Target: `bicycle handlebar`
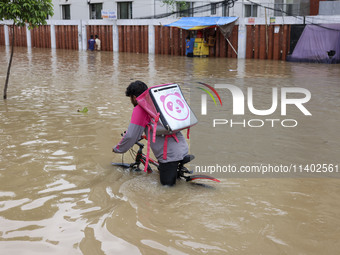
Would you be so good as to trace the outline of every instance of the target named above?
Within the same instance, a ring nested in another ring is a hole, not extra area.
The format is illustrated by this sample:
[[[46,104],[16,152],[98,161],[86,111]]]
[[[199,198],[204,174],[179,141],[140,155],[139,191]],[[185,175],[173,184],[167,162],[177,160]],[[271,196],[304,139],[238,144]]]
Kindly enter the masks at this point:
[[[140,135],[142,136],[138,139],[139,140],[135,143],[138,144],[136,143],[144,139],[147,140],[147,139],[146,135]],[[125,130],[123,133],[121,133],[122,138],[126,133],[128,131]]]
[[[139,142],[144,139],[147,140],[147,139],[146,135],[141,135],[141,136],[137,141],[135,144],[139,146],[140,148],[144,148],[144,144],[140,143]],[[123,133],[121,133],[122,138],[126,133],[128,131],[125,130]]]

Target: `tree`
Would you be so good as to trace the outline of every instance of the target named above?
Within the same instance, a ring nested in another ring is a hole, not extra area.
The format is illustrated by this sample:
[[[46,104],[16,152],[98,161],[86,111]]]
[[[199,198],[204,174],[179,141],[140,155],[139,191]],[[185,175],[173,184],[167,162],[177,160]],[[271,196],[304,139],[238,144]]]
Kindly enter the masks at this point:
[[[53,16],[53,7],[52,0],[0,0],[0,20],[12,20],[13,22],[11,27],[12,31],[12,35],[11,52],[10,59],[8,65],[7,74],[4,89],[4,93],[3,98],[6,99],[7,97],[7,89],[8,85],[11,66],[14,52],[15,26],[24,27],[27,22],[29,30],[40,25],[46,25],[46,18],[49,16]]]
[[[167,0],[162,0],[163,5],[164,4],[166,4],[171,7],[169,8],[174,12],[176,7],[177,7],[178,5],[179,9],[178,11],[182,11],[187,9],[188,8],[187,3],[186,1]]]

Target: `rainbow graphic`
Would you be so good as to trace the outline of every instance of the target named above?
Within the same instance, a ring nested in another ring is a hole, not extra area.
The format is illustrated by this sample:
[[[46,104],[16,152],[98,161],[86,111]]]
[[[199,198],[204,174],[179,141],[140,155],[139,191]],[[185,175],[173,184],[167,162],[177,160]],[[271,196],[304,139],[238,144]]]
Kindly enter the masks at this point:
[[[203,88],[199,87],[196,88],[200,89],[208,94],[212,99],[215,105],[216,107],[217,105],[217,103],[213,94],[208,90],[209,89],[217,96],[218,99],[221,106],[223,105],[220,96],[217,92],[212,86],[202,82],[198,82],[198,83],[207,87],[208,89],[207,89]],[[207,113],[207,96],[206,94],[202,94],[201,98],[202,100],[201,113],[202,115],[206,115]]]

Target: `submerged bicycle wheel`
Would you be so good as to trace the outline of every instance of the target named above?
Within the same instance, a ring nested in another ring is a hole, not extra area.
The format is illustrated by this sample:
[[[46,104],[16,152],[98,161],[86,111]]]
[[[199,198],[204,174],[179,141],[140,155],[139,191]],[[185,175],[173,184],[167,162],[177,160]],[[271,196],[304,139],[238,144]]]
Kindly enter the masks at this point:
[[[139,172],[145,170],[143,169],[145,168],[141,169],[138,167],[134,167],[130,165],[132,164],[124,163],[118,163],[112,162],[112,165],[115,166],[121,167],[125,169],[131,169],[129,170]],[[149,166],[148,165],[147,171],[148,173],[152,173],[153,171],[151,167]]]
[[[186,180],[187,182],[199,179],[204,179],[213,181],[218,182],[219,182],[221,181],[216,178],[210,176],[204,175],[190,175]]]
[[[112,165],[115,166],[119,166],[125,168],[130,168],[130,164],[126,163],[116,163],[112,162]]]

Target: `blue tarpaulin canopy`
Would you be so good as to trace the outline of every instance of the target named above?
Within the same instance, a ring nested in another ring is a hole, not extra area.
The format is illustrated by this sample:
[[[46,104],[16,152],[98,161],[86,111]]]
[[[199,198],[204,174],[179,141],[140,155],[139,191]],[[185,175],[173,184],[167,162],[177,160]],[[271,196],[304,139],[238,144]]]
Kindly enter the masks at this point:
[[[206,28],[213,26],[220,26],[228,24],[233,22],[237,20],[239,18],[237,17],[184,17],[176,21],[164,26],[183,28],[181,29],[190,30],[198,30]]]

